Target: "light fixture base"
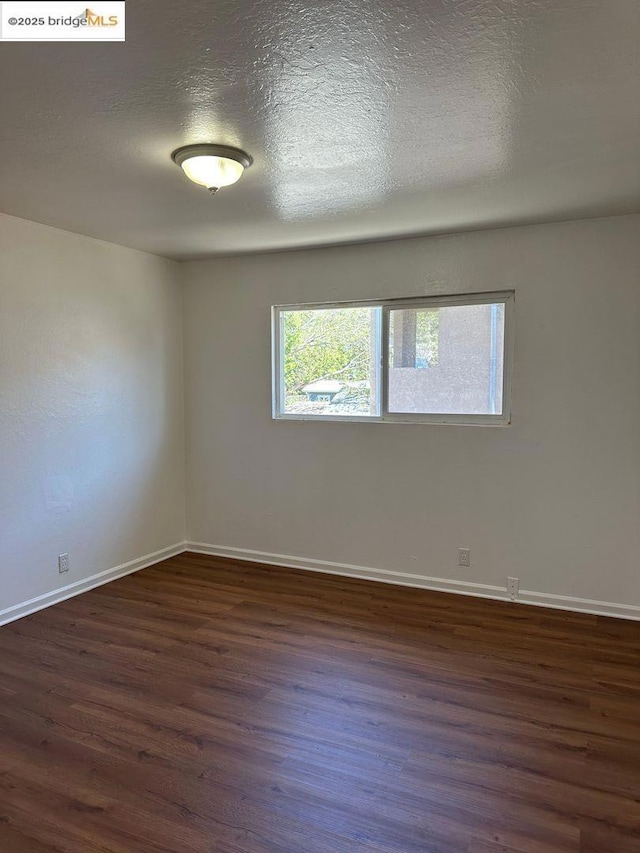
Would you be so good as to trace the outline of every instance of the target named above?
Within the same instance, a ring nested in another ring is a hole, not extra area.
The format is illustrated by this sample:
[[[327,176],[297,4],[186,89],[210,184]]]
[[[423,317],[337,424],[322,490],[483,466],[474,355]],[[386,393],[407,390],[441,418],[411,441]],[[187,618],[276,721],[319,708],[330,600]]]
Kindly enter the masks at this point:
[[[188,159],[200,156],[211,156],[228,158],[240,163],[245,169],[250,167],[253,162],[253,158],[248,154],[240,149],[229,146],[202,143],[184,146],[177,149],[171,154],[171,158],[176,165],[181,166]]]

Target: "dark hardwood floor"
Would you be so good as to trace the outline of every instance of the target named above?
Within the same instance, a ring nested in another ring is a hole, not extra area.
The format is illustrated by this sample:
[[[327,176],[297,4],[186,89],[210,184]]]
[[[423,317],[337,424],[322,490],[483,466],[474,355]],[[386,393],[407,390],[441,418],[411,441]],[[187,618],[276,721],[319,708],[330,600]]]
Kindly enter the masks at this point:
[[[0,852],[5,853],[285,853],[433,853],[536,853],[544,851],[640,852],[640,623],[578,615],[186,554],[0,628]]]

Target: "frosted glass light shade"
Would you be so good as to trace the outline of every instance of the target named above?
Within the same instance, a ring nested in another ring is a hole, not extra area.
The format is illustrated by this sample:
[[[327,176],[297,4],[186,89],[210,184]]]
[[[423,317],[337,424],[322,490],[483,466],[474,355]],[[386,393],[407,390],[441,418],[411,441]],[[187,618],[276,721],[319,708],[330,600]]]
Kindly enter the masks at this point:
[[[238,149],[215,145],[193,145],[178,149],[171,155],[174,162],[181,167],[190,180],[207,188],[212,192],[216,192],[219,188],[230,185],[238,181],[247,167],[251,166],[252,160],[248,154]]]
[[[215,156],[197,156],[185,160],[182,164],[182,169],[190,180],[208,188],[228,186],[238,181],[244,170],[243,164],[228,158]]]

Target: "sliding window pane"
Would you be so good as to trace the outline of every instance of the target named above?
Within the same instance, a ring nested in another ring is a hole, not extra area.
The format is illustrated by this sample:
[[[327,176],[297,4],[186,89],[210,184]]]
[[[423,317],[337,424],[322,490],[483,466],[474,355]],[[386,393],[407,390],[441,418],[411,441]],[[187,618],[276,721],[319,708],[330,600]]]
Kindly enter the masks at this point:
[[[503,408],[502,391],[503,387],[505,307],[503,302],[489,304],[478,304],[417,308],[390,309],[389,316],[388,412],[404,414],[438,414],[501,415]]]
[[[348,308],[303,309],[287,309],[281,311],[280,351],[281,405],[283,414],[305,416],[349,417],[374,416],[379,414],[378,388],[379,372],[379,348],[380,308],[352,307]]]

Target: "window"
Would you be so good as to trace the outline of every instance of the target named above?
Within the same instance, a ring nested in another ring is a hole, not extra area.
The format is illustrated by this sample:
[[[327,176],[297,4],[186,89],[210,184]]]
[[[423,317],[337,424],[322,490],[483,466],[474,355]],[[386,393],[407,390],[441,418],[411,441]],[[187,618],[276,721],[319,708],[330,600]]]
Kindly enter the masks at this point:
[[[279,419],[298,419],[500,424],[509,423],[510,350],[513,292],[459,296],[273,307],[273,416]]]

